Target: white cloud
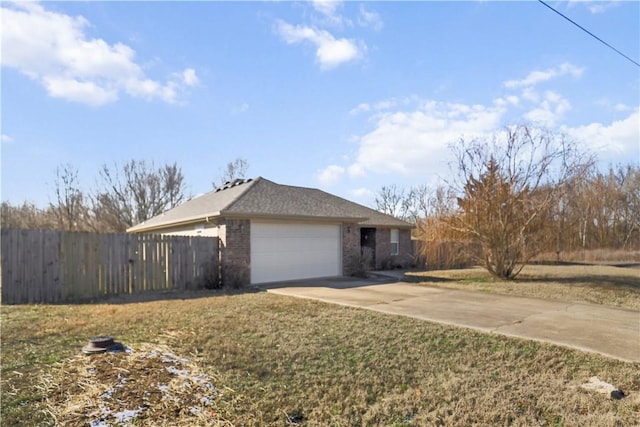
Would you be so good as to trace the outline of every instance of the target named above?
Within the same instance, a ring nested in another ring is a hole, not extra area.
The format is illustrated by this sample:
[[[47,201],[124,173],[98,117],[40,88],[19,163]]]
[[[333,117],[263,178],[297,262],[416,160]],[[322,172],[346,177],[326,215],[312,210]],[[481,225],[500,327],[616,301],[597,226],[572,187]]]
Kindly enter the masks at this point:
[[[524,115],[524,118],[532,122],[551,127],[555,126],[564,116],[567,112],[571,110],[571,105],[569,101],[557,93],[552,91],[546,91],[544,94],[543,99],[537,106]]]
[[[14,141],[14,139],[10,136],[6,134],[1,134],[1,142],[4,143],[10,143]]]
[[[371,111],[371,105],[367,103],[361,103],[356,107],[349,111],[350,116],[351,115],[356,115],[363,112],[367,112]]]
[[[316,48],[316,58],[322,69],[330,69],[347,62],[355,60],[361,57],[366,50],[366,45],[345,38],[337,39],[327,31],[299,25],[294,26],[283,21],[278,21],[276,29],[287,44],[295,44],[307,41],[312,43]]]
[[[199,79],[196,74],[195,70],[191,68],[186,68],[182,73],[182,77],[184,84],[191,87],[196,85],[199,83]]]
[[[633,108],[627,105],[622,103],[619,103],[614,106],[614,108],[615,110],[621,112],[627,111],[631,111]]]
[[[388,181],[384,176],[389,174],[402,175],[410,179],[431,179],[448,176],[450,171],[449,163],[453,160],[450,145],[462,138],[466,140],[493,135],[500,131],[506,124],[523,121],[529,121],[569,134],[591,151],[597,152],[600,160],[611,163],[631,161],[640,161],[640,114],[637,106],[608,103],[609,110],[615,110],[626,115],[623,119],[610,123],[594,123],[571,127],[563,126],[563,121],[572,108],[571,102],[561,92],[554,90],[535,90],[534,84],[562,75],[580,76],[582,70],[570,65],[564,64],[549,71],[529,74],[528,78],[511,86],[522,89],[517,95],[508,90],[501,96],[485,104],[470,104],[420,100],[417,96],[391,98],[375,102],[361,103],[351,110],[350,115],[362,114],[372,128],[364,134],[351,137],[349,141],[357,145],[355,154],[348,157],[340,167],[340,177],[356,180],[366,178],[368,183],[376,179]]]
[[[322,24],[340,28],[346,26],[354,26],[351,20],[346,18],[337,12],[342,7],[343,1],[335,0],[313,0],[311,3],[314,9],[321,14],[324,19],[322,20]]]
[[[505,107],[511,105],[517,105],[520,103],[520,99],[516,96],[510,95],[512,96],[501,97],[494,100],[494,104],[501,107]]]
[[[620,1],[612,0],[603,1],[585,0],[569,0],[568,5],[570,7],[580,4],[585,5],[590,12],[594,14],[602,13],[607,10],[618,5]]]
[[[373,199],[375,196],[375,192],[367,188],[361,187],[363,188],[352,189],[354,190],[349,190],[349,194],[357,198],[362,199]]]
[[[326,16],[334,16],[338,7],[342,5],[342,1],[336,0],[313,0],[312,3],[314,9],[319,12]]]
[[[504,86],[507,88],[530,87],[542,82],[544,82],[559,77],[567,75],[577,78],[581,76],[584,70],[569,63],[562,63],[560,66],[543,70],[538,70],[530,72],[523,80],[511,80],[504,82]]]
[[[385,26],[380,16],[377,12],[373,11],[367,11],[364,5],[360,5],[358,21],[359,25],[366,27],[372,27],[375,31],[379,31]]]
[[[587,147],[597,153],[599,158],[603,161],[619,161],[619,159],[624,159],[628,161],[640,162],[640,129],[638,125],[640,122],[640,110],[637,109],[624,119],[615,121],[608,125],[600,123],[592,123],[587,125],[576,127],[562,127],[563,131],[575,137],[577,141],[586,144]]]
[[[417,174],[429,175],[446,173],[448,167],[449,145],[461,137],[470,138],[486,134],[497,128],[506,109],[497,105],[492,106],[456,104],[430,101],[423,103],[414,110],[379,113],[375,116],[375,129],[360,138],[360,146],[354,163],[347,168],[351,177],[363,176],[368,173],[394,173],[406,175]]]
[[[387,111],[396,107],[403,105],[405,106],[409,104],[418,100],[418,98],[414,96],[406,96],[408,97],[395,98],[391,98],[376,102],[372,104],[368,103],[362,103],[360,104],[349,112],[350,115],[356,115],[360,113],[374,111]]]
[[[196,85],[198,80],[195,70],[191,68],[175,73],[164,83],[149,78],[143,69],[135,60],[135,51],[130,47],[121,43],[110,44],[99,38],[90,38],[84,31],[91,24],[82,16],[75,17],[48,10],[39,4],[31,2],[4,3],[2,9],[2,65],[14,68],[42,85],[50,96],[95,106],[99,106],[116,101],[121,93],[152,100],[157,99],[170,103],[179,102],[180,95],[185,88]]]
[[[345,172],[345,170],[343,167],[336,165],[330,165],[323,170],[318,172],[316,176],[317,181],[326,186],[330,186],[336,184],[341,179]]]
[[[350,177],[354,178],[367,176],[363,166],[362,165],[358,163],[353,163],[355,164],[350,165],[347,170]]]

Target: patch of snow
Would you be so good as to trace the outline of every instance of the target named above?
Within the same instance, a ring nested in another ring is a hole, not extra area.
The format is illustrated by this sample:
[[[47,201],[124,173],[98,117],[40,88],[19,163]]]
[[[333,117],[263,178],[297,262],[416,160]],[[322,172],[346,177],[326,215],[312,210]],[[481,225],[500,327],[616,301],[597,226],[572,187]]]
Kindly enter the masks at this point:
[[[112,398],[113,390],[111,389],[109,389],[99,396],[99,398],[104,399],[110,399]]]
[[[202,409],[200,408],[194,407],[190,407],[189,410],[192,415],[196,415],[202,411]]]
[[[180,362],[185,363],[189,362],[189,358],[180,357],[174,354],[170,353],[164,353],[162,359],[161,357],[161,362],[164,363]]]
[[[597,376],[594,376],[589,379],[589,382],[582,384],[581,387],[586,390],[593,391],[611,396],[611,392],[619,390],[611,384],[605,382],[600,380]]]
[[[117,423],[118,423],[122,424],[127,423],[138,416],[142,411],[142,409],[138,409],[136,410],[126,410],[116,413],[112,414],[113,417],[115,417]]]
[[[176,368],[176,367],[172,365],[167,367],[166,366],[167,371],[172,374],[180,376],[185,377],[189,375],[189,371],[187,370],[181,370]]]

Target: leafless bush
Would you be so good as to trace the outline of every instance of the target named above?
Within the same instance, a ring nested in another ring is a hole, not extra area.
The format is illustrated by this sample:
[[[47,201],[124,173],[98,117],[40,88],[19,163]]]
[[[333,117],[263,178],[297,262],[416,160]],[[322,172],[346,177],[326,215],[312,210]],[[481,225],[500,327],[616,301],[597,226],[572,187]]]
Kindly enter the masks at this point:
[[[213,289],[221,289],[221,284],[219,272],[219,267],[218,263],[216,259],[212,257],[210,261],[203,263],[200,267],[201,274],[199,278],[198,288]]]
[[[373,266],[373,252],[371,248],[364,247],[361,251],[353,253],[347,260],[348,270],[351,276],[364,278],[368,276],[368,273],[372,270]]]
[[[445,269],[462,268],[477,265],[481,259],[481,247],[477,244],[460,241],[421,241],[418,247],[418,250],[423,260],[426,269]]]
[[[246,286],[250,283],[250,271],[248,265],[244,262],[233,262],[227,265],[223,265],[222,270],[222,277],[221,288],[234,289],[240,289]]]

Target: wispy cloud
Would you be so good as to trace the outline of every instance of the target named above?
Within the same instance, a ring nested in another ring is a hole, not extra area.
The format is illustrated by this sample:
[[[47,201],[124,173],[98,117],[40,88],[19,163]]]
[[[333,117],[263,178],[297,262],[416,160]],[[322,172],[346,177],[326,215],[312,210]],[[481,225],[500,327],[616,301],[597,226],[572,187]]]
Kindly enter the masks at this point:
[[[559,121],[563,119],[566,113],[571,110],[571,105],[569,101],[557,93],[552,91],[547,91],[542,96],[541,101],[523,116],[528,121],[542,125],[552,127],[556,125]]]
[[[375,196],[375,192],[367,188],[362,187],[360,188],[354,189],[349,191],[349,194],[359,199],[373,199]]]
[[[376,31],[380,31],[384,26],[384,24],[380,14],[374,11],[367,10],[364,5],[360,5],[358,20],[358,24],[363,27],[371,27]]]
[[[342,1],[338,0],[314,0],[311,2],[314,9],[319,12],[326,16],[335,16],[337,9],[342,5]]]
[[[293,44],[308,42],[314,45],[316,49],[316,59],[322,69],[330,69],[342,64],[356,60],[363,56],[366,49],[366,44],[345,38],[337,39],[328,31],[300,25],[292,25],[279,19],[276,24],[276,30],[286,43]]]
[[[235,115],[236,114],[240,114],[245,112],[249,110],[249,104],[245,102],[242,103],[234,106],[233,106],[231,110],[231,113]]]
[[[564,63],[559,66],[543,70],[538,70],[530,72],[524,79],[518,80],[509,80],[504,83],[504,86],[509,89],[523,87],[529,87],[559,77],[569,75],[576,78],[580,77],[584,70],[569,63]]]
[[[336,184],[341,178],[344,174],[346,170],[342,167],[337,165],[329,165],[324,169],[320,171],[316,174],[316,180],[325,186],[330,186]]]
[[[2,143],[10,143],[14,141],[14,139],[10,136],[6,134],[1,134],[1,139],[0,139]]]
[[[135,97],[172,103],[177,103],[185,89],[197,85],[199,80],[194,69],[190,68],[172,74],[163,82],[149,78],[135,59],[136,53],[132,48],[122,43],[109,44],[103,39],[90,37],[84,32],[91,22],[81,16],[71,16],[45,9],[42,5],[32,2],[2,3],[2,65],[14,68],[43,86],[50,96],[93,106],[99,106],[116,101],[122,93]]]
[[[599,1],[591,0],[569,0],[568,7],[572,7],[578,5],[583,5],[593,14],[602,13],[611,8],[618,6],[620,2],[616,0]]]
[[[391,98],[375,102],[376,103],[361,103],[349,112],[350,115],[356,115],[365,112],[369,112],[373,111],[376,112],[389,110],[396,107],[401,106],[406,106],[413,102],[417,101],[419,99],[415,96],[409,96],[407,97],[395,98]]]

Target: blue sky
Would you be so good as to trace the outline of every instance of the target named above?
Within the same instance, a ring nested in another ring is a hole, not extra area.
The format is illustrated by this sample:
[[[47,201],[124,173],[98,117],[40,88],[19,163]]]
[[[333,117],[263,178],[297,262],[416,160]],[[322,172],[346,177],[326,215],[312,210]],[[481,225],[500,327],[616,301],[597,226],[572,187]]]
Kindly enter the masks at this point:
[[[379,187],[392,184],[402,187],[433,183],[449,173],[449,142],[485,135],[512,123],[533,122],[574,136],[581,146],[597,155],[602,169],[617,163],[640,163],[640,69],[537,2],[282,2],[2,2],[2,199],[18,204],[27,199],[43,207],[52,199],[56,168],[67,162],[78,168],[84,190],[94,189],[100,166],[120,164],[132,159],[178,164],[184,172],[191,196],[209,191],[221,168],[239,156],[248,160],[250,176],[261,176],[282,184],[316,187],[370,206]],[[640,2],[550,2],[551,5],[635,60],[640,61]]]

